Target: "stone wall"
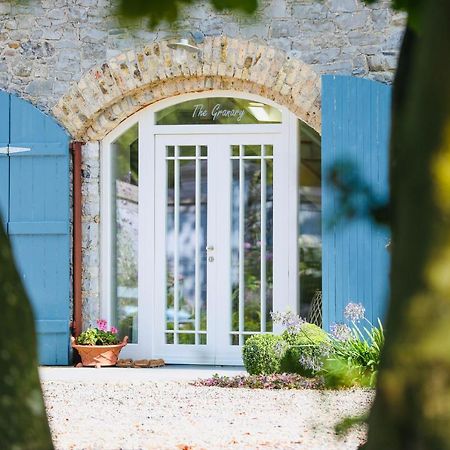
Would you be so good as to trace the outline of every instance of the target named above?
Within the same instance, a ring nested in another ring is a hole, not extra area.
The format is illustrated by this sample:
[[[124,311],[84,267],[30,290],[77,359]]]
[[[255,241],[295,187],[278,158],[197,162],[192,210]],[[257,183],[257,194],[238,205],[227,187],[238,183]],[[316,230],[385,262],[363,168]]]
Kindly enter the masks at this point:
[[[87,70],[129,49],[133,49],[161,40],[179,36],[188,31],[200,31],[206,36],[226,35],[230,37],[256,41],[287,52],[291,56],[308,64],[319,74],[335,72],[369,77],[384,81],[391,80],[404,24],[404,15],[388,10],[389,1],[383,0],[368,8],[358,0],[262,0],[257,14],[252,18],[214,12],[206,2],[186,11],[175,28],[165,25],[154,31],[148,31],[143,23],[128,29],[121,27],[113,14],[113,7],[110,0],[34,0],[14,5],[8,0],[0,0],[0,88],[17,93],[48,113],[60,97],[68,91],[72,83],[78,81]]]
[[[101,317],[99,297],[100,293],[100,178],[100,147],[98,142],[85,144],[82,148],[82,307],[83,329],[95,324],[95,320]]]

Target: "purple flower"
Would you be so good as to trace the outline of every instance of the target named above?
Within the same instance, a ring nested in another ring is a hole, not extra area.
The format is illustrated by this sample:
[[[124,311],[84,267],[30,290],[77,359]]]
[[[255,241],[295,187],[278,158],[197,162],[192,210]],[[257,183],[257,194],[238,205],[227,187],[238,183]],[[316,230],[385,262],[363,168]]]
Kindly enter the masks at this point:
[[[277,356],[281,358],[284,354],[286,351],[287,347],[287,343],[283,341],[284,342],[279,341],[281,342],[277,342],[274,347],[274,350]]]
[[[351,330],[349,326],[345,324],[334,324],[330,326],[331,334],[335,339],[336,339],[340,341],[345,341],[349,340],[352,336],[352,334]]]
[[[305,369],[310,370],[313,372],[318,372],[323,368],[323,364],[322,360],[319,355],[314,355],[302,354],[299,360],[300,365],[304,367]]]
[[[271,316],[274,323],[279,323],[286,328],[286,332],[294,334],[300,332],[302,327],[305,322],[302,318],[290,311],[284,313],[276,312],[271,312]]]
[[[111,333],[116,334],[118,333],[118,329],[116,327],[112,326],[111,327],[110,329]]]
[[[355,303],[349,302],[351,303],[348,303],[344,310],[344,316],[347,320],[351,320],[353,322],[357,322],[364,318],[365,310],[364,306],[360,303]]]

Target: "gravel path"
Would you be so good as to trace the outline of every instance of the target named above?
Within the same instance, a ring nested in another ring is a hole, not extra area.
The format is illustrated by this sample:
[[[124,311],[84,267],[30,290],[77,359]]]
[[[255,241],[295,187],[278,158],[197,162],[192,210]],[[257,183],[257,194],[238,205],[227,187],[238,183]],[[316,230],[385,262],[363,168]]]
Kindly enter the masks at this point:
[[[345,438],[339,439],[334,435],[333,426],[343,417],[355,415],[364,411],[369,407],[373,394],[364,390],[341,391],[280,391],[194,387],[185,382],[103,383],[54,382],[46,381],[43,385],[49,419],[56,449],[115,449],[177,449],[184,450],[217,449],[282,449],[321,450],[356,449],[365,436],[364,428],[353,431]]]

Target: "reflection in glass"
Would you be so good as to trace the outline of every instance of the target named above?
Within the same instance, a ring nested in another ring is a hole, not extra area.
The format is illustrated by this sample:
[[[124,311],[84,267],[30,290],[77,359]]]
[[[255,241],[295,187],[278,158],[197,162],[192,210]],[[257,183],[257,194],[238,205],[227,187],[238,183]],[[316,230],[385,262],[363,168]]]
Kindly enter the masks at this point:
[[[260,124],[281,123],[281,112],[276,108],[257,101],[246,100],[238,98],[218,97],[191,100],[179,103],[168,107],[160,111],[156,112],[156,125],[210,124]]]
[[[244,169],[245,185],[244,183],[245,195],[244,207],[245,212],[244,221],[244,276],[245,280],[244,285],[244,331],[261,331],[261,162],[257,160],[245,160],[243,165]],[[246,151],[246,157],[251,152]]]
[[[319,134],[301,121],[300,124],[301,138],[299,188],[300,205],[299,212],[299,263],[300,303],[300,316],[320,326],[322,325],[322,308],[320,292],[322,288],[322,244],[321,221],[321,142]]]
[[[272,146],[251,145],[231,146],[232,181],[231,190],[231,282],[232,291],[231,319],[231,345],[243,345],[247,337],[254,333],[272,331],[272,323],[270,315],[273,304],[272,292],[273,280],[273,175]]]
[[[138,220],[138,125],[136,124],[123,133],[111,146],[112,158],[112,206],[113,210],[112,223],[113,242],[112,253],[112,294],[113,298],[112,321],[118,329],[121,338],[127,334],[131,343],[137,343],[138,337]]]
[[[167,146],[166,151],[167,189],[166,228],[166,265],[167,283],[166,306],[166,329],[175,331],[166,336],[166,343],[197,345],[206,345],[206,254],[204,250],[206,245],[207,193],[207,171],[206,146]]]
[[[270,313],[273,311],[273,231],[273,160],[269,159],[266,159],[266,209],[266,246],[265,252],[266,289],[266,332],[273,332],[273,324]],[[271,156],[272,154],[272,146],[265,146],[270,148],[268,153],[266,149],[266,155]]]

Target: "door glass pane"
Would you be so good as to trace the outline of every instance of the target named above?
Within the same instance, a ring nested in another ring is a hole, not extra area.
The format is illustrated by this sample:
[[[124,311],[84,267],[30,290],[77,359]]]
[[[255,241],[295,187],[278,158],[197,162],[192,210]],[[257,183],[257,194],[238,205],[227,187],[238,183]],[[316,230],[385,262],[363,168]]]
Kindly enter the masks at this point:
[[[261,240],[261,160],[243,160],[245,182],[244,184],[245,194],[243,208],[245,212],[244,217],[244,286],[244,331],[261,331]],[[246,157],[250,151],[246,150]]]
[[[266,264],[265,268],[266,272],[266,332],[273,332],[273,324],[271,318],[271,313],[273,310],[273,160],[268,158],[265,159],[266,173],[266,197],[265,201],[266,219],[266,241],[265,258]],[[266,156],[272,156],[272,146],[266,146]]]
[[[236,98],[220,97],[207,98],[191,100],[170,106],[160,111],[156,112],[156,125],[210,124],[266,124],[281,123],[281,111],[276,108],[260,102]]]
[[[139,179],[138,166],[138,125],[136,124],[126,131],[111,145],[112,159],[112,220],[111,224],[113,237],[112,242],[112,322],[118,329],[121,338],[127,334],[131,343],[137,343],[138,337],[138,325],[137,321],[138,313],[138,183]]]
[[[166,344],[206,345],[207,341],[206,330],[206,272],[207,192],[207,171],[206,146],[166,146],[167,195],[166,228],[166,271],[167,277],[166,306],[166,330],[174,333],[166,333]]]
[[[300,155],[299,196],[300,200],[299,217],[299,257],[300,315],[307,320],[320,326],[322,325],[322,300],[321,296],[322,274],[322,254],[321,211],[321,144],[320,135],[304,123],[300,121],[301,142]]]
[[[231,293],[231,328],[230,332],[232,345],[242,345],[250,334],[272,331],[272,323],[270,315],[273,303],[272,295],[273,251],[273,175],[272,146],[251,145],[231,146],[232,181],[231,186]]]

